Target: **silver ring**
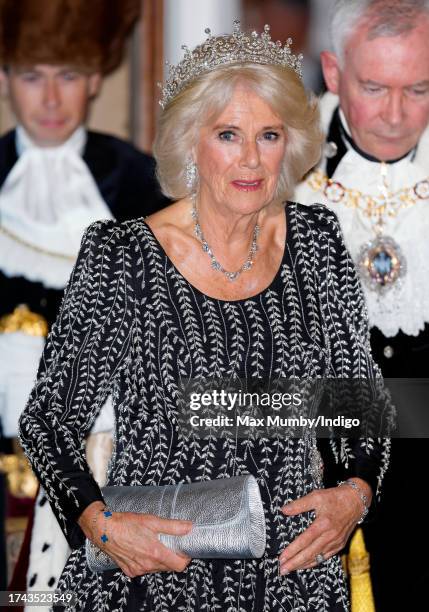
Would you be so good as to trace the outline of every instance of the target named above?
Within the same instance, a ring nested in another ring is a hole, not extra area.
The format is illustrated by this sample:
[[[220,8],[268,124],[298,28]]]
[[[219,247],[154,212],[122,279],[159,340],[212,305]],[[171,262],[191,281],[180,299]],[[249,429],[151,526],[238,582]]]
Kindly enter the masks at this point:
[[[323,553],[320,553],[315,556],[315,558],[316,564],[319,565],[325,561],[325,557],[324,557]]]

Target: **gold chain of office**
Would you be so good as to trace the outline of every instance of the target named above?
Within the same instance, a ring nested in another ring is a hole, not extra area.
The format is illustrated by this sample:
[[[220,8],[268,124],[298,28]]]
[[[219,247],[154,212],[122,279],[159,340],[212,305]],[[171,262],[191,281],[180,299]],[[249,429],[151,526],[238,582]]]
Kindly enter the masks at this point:
[[[306,183],[315,191],[323,193],[330,202],[337,204],[342,204],[350,208],[355,208],[360,210],[369,217],[377,216],[381,218],[385,214],[391,217],[395,217],[401,209],[409,208],[418,202],[429,198],[429,178],[417,182],[414,186],[403,188],[395,192],[389,192],[378,197],[371,196],[356,189],[351,189],[344,186],[339,182],[329,178],[322,170],[319,169],[312,172],[307,178]]]
[[[36,252],[50,257],[72,262],[76,262],[76,257],[48,250],[33,244],[21,238],[16,234],[8,229],[0,225],[0,232],[7,236],[11,239],[20,244]]]

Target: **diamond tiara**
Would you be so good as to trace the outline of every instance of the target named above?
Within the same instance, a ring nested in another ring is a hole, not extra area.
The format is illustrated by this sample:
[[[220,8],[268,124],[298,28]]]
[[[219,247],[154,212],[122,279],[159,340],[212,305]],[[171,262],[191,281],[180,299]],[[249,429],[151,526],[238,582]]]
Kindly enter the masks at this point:
[[[195,78],[218,67],[248,62],[266,65],[272,64],[292,68],[302,79],[302,54],[294,55],[291,50],[292,39],[288,38],[284,47],[280,41],[275,42],[271,40],[269,24],[264,26],[264,31],[259,35],[255,30],[249,34],[241,30],[241,24],[239,20],[235,20],[233,24],[233,33],[230,35],[212,36],[210,28],[205,29],[208,39],[191,51],[186,45],[182,45],[185,54],[182,60],[176,65],[171,65],[167,60],[166,64],[169,69],[168,77],[164,84],[157,83],[163,92],[159,104],[163,108]]]

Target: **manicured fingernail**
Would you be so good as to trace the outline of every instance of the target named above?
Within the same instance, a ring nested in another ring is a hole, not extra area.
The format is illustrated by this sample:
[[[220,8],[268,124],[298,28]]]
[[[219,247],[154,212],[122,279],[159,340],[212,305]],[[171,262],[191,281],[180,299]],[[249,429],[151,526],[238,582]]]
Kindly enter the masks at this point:
[[[289,569],[288,571],[286,567],[281,565],[280,568],[280,574],[283,575],[288,575],[289,573]]]

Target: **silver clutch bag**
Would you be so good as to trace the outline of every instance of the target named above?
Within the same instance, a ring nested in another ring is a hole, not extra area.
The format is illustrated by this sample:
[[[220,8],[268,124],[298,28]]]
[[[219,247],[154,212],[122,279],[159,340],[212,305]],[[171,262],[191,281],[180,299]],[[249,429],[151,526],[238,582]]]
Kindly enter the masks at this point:
[[[264,511],[257,481],[251,474],[235,477],[184,484],[160,486],[120,486],[104,487],[102,491],[107,507],[114,512],[134,512],[157,515],[164,518],[184,519],[193,521],[193,528],[189,534],[178,536],[160,533],[159,538],[164,545],[177,552],[182,552],[193,558],[221,558],[246,559],[262,557],[266,544],[266,533]],[[86,558],[89,568],[96,573],[117,567],[110,557],[87,539],[86,544]]]

